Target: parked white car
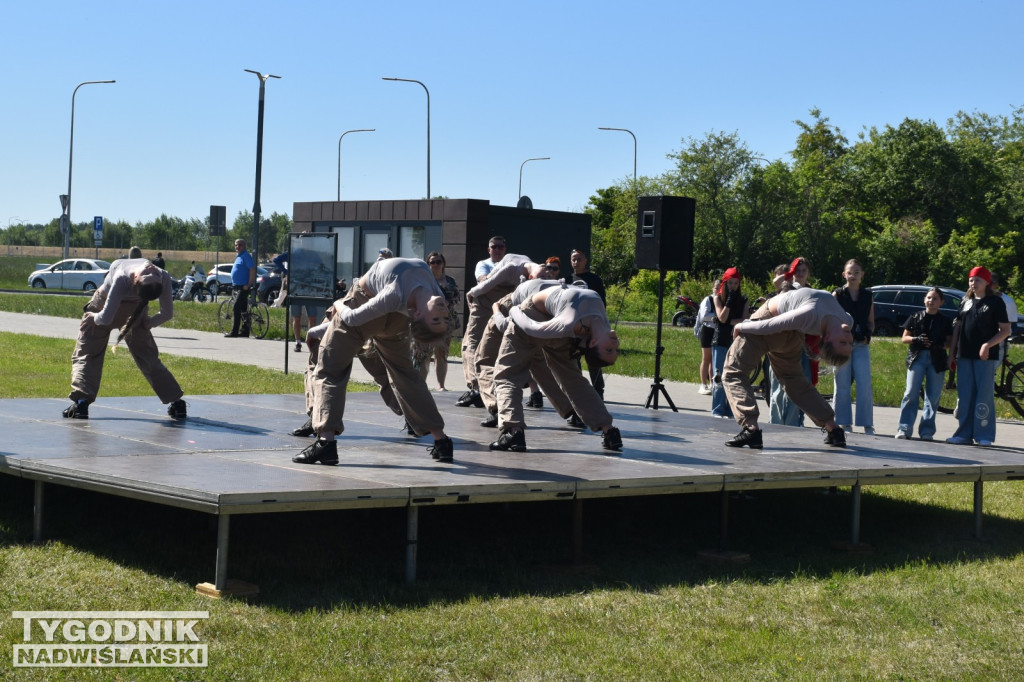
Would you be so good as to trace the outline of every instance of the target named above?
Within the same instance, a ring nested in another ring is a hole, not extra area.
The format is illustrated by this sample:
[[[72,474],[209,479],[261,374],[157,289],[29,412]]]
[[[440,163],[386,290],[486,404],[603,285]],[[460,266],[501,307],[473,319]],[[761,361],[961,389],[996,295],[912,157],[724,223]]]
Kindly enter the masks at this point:
[[[229,263],[216,264],[209,270],[206,281],[206,287],[214,296],[224,293],[230,295],[232,286],[231,281],[231,271],[233,266],[233,262]],[[268,273],[268,270],[261,266],[257,266],[257,280]]]
[[[79,258],[64,260],[49,266],[41,266],[28,276],[28,285],[33,288],[42,289],[48,288],[93,291],[101,285],[110,267],[110,263],[106,261],[93,259]]]

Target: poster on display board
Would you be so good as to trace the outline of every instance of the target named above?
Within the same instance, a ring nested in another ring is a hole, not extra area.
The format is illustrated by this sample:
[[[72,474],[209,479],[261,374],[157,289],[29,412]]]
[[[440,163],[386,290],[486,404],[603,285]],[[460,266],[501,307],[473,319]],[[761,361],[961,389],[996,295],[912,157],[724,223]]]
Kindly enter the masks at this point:
[[[317,232],[289,233],[288,303],[292,305],[314,305],[320,307],[326,307],[334,301],[337,263],[337,235],[333,233]]]

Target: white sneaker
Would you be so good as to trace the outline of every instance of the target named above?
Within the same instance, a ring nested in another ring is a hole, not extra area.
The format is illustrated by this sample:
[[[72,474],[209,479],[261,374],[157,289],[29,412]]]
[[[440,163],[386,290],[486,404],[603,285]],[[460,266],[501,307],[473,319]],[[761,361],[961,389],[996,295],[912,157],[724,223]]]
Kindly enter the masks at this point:
[[[951,444],[959,445],[963,445],[970,444],[970,439],[963,437],[958,437],[954,436],[946,439],[946,443]]]
[[[908,433],[904,431],[898,431],[895,436],[895,439],[908,439],[909,437]]]
[[[985,440],[978,440],[977,443],[980,446],[991,446],[993,445],[993,441]]]
[[[875,435],[875,431],[873,426],[867,426],[865,427],[864,428],[864,434],[867,435]]]
[[[712,392],[711,386],[705,384],[701,384],[701,385],[697,392],[701,395],[710,395]]]

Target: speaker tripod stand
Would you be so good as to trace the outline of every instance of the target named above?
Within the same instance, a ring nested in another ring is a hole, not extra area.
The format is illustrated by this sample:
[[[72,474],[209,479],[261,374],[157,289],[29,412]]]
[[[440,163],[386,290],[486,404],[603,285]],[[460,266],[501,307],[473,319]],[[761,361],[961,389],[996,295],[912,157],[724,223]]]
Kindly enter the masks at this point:
[[[658,401],[659,395],[663,395],[668,405],[674,412],[678,411],[662,382],[660,371],[661,365],[661,357],[665,350],[662,343],[664,288],[666,273],[665,269],[659,269],[659,278],[658,301],[654,380],[645,405],[646,409],[659,409]]]

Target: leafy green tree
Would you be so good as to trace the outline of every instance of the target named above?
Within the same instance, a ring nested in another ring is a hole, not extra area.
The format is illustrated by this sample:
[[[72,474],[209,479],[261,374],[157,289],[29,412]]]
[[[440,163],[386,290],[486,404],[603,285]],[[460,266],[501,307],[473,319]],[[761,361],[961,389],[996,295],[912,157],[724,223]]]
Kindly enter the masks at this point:
[[[712,132],[699,139],[687,138],[683,149],[666,155],[676,162],[676,167],[664,177],[671,193],[696,199],[696,214],[693,261],[695,271],[708,271],[736,265],[743,268],[753,264],[746,260],[751,233],[756,231],[758,221],[750,219],[751,197],[743,192],[757,165],[757,158],[739,138],[736,133]]]
[[[867,238],[863,244],[863,261],[866,271],[866,281],[875,284],[903,283],[910,284],[922,284],[929,283],[926,276],[926,268],[929,261],[937,255],[939,244],[934,226],[927,220],[906,219],[897,223],[892,223],[885,220],[881,231]]]
[[[815,276],[825,282],[833,281],[838,275],[845,261],[859,255],[859,245],[862,235],[862,226],[854,210],[848,159],[848,141],[837,127],[831,125],[818,109],[811,109],[811,122],[795,121],[800,130],[792,155],[794,159],[792,172],[793,222],[785,240],[790,257],[803,256],[809,259]]]

